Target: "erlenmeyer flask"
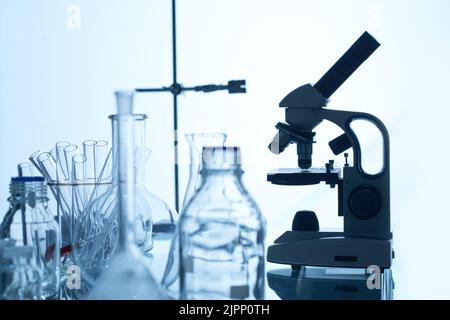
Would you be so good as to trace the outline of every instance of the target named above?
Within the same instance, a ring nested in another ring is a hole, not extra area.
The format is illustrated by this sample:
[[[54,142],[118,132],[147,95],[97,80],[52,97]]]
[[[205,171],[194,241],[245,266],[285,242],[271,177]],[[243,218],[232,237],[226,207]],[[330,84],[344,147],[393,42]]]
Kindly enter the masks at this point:
[[[210,146],[224,146],[227,136],[225,133],[194,133],[185,135],[187,141],[189,145],[189,156],[190,160],[189,169],[189,178],[184,197],[182,210],[183,210],[199,189],[201,184],[201,172],[203,164],[202,157],[203,148]],[[179,234],[177,229],[177,231],[171,242],[170,251],[163,277],[161,282],[165,292],[173,298],[179,298],[179,254],[180,250],[179,245]]]
[[[134,195],[136,190],[134,163],[134,121],[135,117],[132,113],[133,92],[116,92],[118,104],[117,129],[117,163],[115,167],[117,179],[117,194],[113,212],[109,218],[118,221],[118,248],[113,257],[109,268],[102,273],[89,297],[91,299],[165,299],[159,284],[155,279],[148,266],[141,251],[137,248],[135,237],[136,222],[135,214],[138,210],[135,205],[135,199]]]

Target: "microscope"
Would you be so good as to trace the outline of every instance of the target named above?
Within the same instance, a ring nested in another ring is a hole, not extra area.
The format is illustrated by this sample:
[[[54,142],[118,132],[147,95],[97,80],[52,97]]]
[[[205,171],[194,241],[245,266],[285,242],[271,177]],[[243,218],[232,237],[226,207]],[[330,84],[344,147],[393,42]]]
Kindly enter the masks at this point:
[[[337,214],[343,218],[343,231],[335,232],[320,231],[318,219],[313,211],[300,211],[295,214],[292,225],[292,230],[284,233],[268,248],[267,257],[268,262],[292,266],[292,270],[299,270],[303,267],[367,268],[371,266],[376,266],[383,270],[390,268],[394,257],[392,246],[392,234],[390,228],[390,187],[389,164],[389,134],[383,123],[373,115],[365,113],[325,109],[332,95],[376,50],[381,45],[366,31],[315,85],[307,84],[293,91],[281,101],[280,107],[285,109],[286,123],[277,123],[278,132],[269,147],[272,153],[280,154],[291,144],[296,144],[299,168],[291,169],[280,169],[270,172],[267,177],[268,181],[275,185],[288,186],[309,186],[324,183],[337,190],[338,196]],[[365,120],[371,122],[380,132],[383,138],[383,168],[376,174],[365,173],[361,164],[362,154],[360,142],[350,125],[354,120]],[[333,159],[326,163],[323,168],[312,168],[313,145],[317,138],[315,130],[324,120],[330,121],[342,129],[344,134],[329,142],[329,147],[336,156],[344,153],[346,165],[342,168],[336,167]],[[351,148],[353,155],[353,165],[348,164],[348,152]]]

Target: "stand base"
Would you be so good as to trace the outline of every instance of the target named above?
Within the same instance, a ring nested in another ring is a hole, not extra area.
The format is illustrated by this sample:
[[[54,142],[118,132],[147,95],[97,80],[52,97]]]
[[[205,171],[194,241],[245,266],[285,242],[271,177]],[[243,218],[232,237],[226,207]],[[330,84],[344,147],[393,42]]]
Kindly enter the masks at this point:
[[[273,245],[268,248],[267,259],[270,262],[279,264],[290,265],[294,267],[303,266],[331,267],[350,268],[367,268],[370,266],[378,266],[381,270],[388,269],[391,267],[393,257],[392,240],[373,237],[354,237],[341,232],[314,232],[288,231],[275,241]]]
[[[393,300],[394,283],[392,277],[391,269],[386,269],[380,280],[381,282],[379,288],[373,288],[368,286],[368,282],[371,282],[370,275],[363,269],[322,268],[318,267],[304,267],[297,271],[288,269],[274,270],[267,272],[268,286],[283,300]]]

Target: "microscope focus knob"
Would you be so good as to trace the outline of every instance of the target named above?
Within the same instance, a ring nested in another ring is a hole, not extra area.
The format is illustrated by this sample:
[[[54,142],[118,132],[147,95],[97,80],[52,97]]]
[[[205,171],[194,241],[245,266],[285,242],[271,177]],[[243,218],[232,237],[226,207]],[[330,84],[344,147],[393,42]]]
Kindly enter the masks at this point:
[[[309,231],[314,232],[319,231],[319,222],[316,215],[313,211],[301,211],[297,212],[294,218],[292,225],[292,230],[295,231]]]
[[[370,186],[362,186],[354,190],[351,195],[349,199],[349,206],[351,211],[353,215],[362,220],[366,220],[374,218],[379,212],[381,208],[382,204],[382,198],[377,190]]]

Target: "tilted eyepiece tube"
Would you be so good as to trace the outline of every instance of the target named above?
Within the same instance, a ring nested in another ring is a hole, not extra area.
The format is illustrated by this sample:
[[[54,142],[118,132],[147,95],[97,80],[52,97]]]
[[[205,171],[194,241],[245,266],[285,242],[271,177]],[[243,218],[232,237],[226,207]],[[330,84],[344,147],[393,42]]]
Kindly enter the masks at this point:
[[[325,98],[329,99],[332,95],[365,61],[376,51],[380,44],[376,39],[367,32],[365,32],[351,47],[327,72],[314,86]]]

